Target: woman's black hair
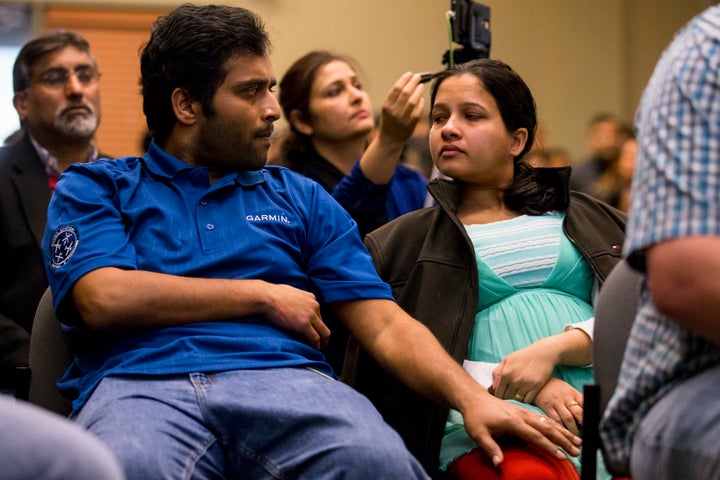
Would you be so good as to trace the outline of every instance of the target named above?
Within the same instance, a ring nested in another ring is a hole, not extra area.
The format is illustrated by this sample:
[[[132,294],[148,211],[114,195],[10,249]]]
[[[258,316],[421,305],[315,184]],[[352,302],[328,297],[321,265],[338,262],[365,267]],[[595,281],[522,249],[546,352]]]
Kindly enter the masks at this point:
[[[432,86],[430,98],[432,110],[439,86],[448,78],[461,75],[474,75],[495,100],[502,119],[508,131],[513,132],[520,128],[526,128],[528,135],[524,148],[514,159],[514,176],[511,185],[504,191],[503,198],[506,206],[510,209],[524,214],[535,215],[557,210],[562,211],[566,209],[568,198],[564,180],[558,169],[537,169],[523,161],[523,157],[532,148],[537,127],[536,105],[530,89],[519,75],[509,66],[501,61],[493,59],[478,59],[463,64],[459,64],[439,74]]]

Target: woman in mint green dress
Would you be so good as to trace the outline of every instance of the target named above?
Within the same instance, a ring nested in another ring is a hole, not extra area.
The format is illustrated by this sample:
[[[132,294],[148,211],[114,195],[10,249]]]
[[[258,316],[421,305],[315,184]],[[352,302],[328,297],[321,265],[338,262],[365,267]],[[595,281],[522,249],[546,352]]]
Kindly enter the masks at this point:
[[[486,371],[493,367],[491,378],[485,378],[486,386],[500,396],[563,423],[573,433],[578,433],[578,425],[582,423],[582,387],[594,381],[590,364],[592,352],[591,338],[593,310],[591,304],[594,276],[589,265],[562,232],[562,213],[552,212],[537,216],[521,215],[510,219],[464,226],[475,250],[480,279],[479,299],[473,331],[469,341],[466,365],[471,372],[474,361],[487,365]],[[441,451],[441,467],[446,468],[453,461],[476,448],[474,442],[469,438],[458,413],[453,411],[449,416]],[[551,377],[556,384],[554,388],[542,389]],[[578,470],[580,466],[577,458],[568,457]]]
[[[501,400],[536,413],[541,421],[558,422],[577,435],[583,416],[582,385],[593,382],[592,357],[593,296],[620,257],[626,215],[587,195],[568,191],[569,169],[535,169],[522,160],[533,144],[537,121],[534,100],[528,86],[507,64],[481,58],[442,72],[432,86],[429,142],[434,164],[447,179],[436,180],[427,185],[438,206],[410,213],[368,234],[365,240],[380,276],[391,285],[396,300],[406,311],[428,327],[447,350],[480,383]],[[500,463],[470,438],[458,413],[416,397],[368,361],[362,350],[350,343],[342,378],[367,395],[432,475],[463,479],[578,479],[579,460],[569,455],[561,461],[530,446],[526,439],[497,436],[504,457]],[[498,405],[497,417],[514,414]]]

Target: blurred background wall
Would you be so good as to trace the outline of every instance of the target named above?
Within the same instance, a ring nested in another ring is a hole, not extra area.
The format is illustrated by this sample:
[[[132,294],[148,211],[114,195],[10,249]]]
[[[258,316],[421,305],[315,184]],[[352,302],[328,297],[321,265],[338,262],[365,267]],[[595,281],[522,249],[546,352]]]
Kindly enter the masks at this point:
[[[560,146],[568,150],[574,159],[581,160],[585,154],[585,128],[590,117],[597,112],[612,112],[631,123],[638,100],[659,56],[678,28],[713,2],[706,0],[483,0],[491,8],[492,56],[508,63],[524,77],[535,94],[546,146]],[[278,80],[293,60],[312,49],[324,48],[347,54],[360,64],[362,81],[378,109],[394,81],[405,71],[433,71],[443,68],[442,56],[449,47],[445,13],[450,7],[450,0],[228,0],[221,2],[201,2],[242,6],[262,15],[273,42],[272,58]],[[143,0],[0,2],[0,31],[13,21],[12,6],[27,8],[28,18],[23,41],[47,29],[62,27],[78,30],[88,38],[100,64],[103,118],[98,134],[99,149],[117,156],[140,153],[145,128],[138,88],[138,50],[148,35],[151,20],[184,2]],[[11,101],[11,91],[0,90],[0,118],[17,120]],[[2,81],[11,86],[11,64],[19,45],[11,46],[11,61],[4,60]]]

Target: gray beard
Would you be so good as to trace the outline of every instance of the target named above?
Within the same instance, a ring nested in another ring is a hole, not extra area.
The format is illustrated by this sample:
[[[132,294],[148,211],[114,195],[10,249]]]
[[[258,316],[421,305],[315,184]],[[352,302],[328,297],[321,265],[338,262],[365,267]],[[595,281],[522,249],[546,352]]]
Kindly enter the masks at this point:
[[[98,119],[96,115],[92,114],[85,116],[73,116],[72,118],[68,119],[60,117],[55,119],[54,126],[58,132],[66,136],[74,138],[84,138],[93,136],[98,126]]]

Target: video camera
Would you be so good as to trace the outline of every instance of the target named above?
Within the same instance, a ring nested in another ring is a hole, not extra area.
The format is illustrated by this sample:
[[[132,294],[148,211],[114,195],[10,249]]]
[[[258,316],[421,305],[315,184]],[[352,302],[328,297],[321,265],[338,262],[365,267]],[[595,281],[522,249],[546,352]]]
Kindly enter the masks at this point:
[[[451,0],[451,9],[448,13],[449,27],[452,33],[452,41],[463,47],[454,49],[450,46],[443,56],[442,63],[450,68],[456,63],[464,63],[471,60],[481,58],[489,58],[491,43],[490,20],[490,8],[473,0]],[[437,73],[421,73],[421,82],[431,81]]]
[[[453,41],[463,46],[463,48],[454,50],[456,57],[459,53],[463,58],[456,63],[461,63],[478,58],[489,58],[491,42],[490,21],[490,8],[473,0],[451,0],[451,10],[454,14],[451,21],[453,37]],[[448,64],[449,50],[443,58],[443,64]]]

